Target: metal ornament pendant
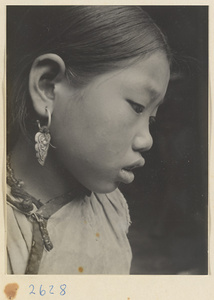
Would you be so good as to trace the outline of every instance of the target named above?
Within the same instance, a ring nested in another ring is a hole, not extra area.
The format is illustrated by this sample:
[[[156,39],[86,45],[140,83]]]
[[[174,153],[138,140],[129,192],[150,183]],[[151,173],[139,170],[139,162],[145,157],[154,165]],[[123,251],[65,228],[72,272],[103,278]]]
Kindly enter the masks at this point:
[[[40,165],[44,166],[45,160],[46,159],[50,143],[51,137],[49,131],[49,130],[51,123],[51,114],[48,108],[49,107],[45,107],[45,110],[47,114],[48,118],[48,122],[47,126],[41,126],[39,120],[37,120],[38,128],[39,128],[39,132],[37,132],[35,136],[35,140],[36,144],[35,143],[36,156]]]
[[[36,156],[40,165],[44,166],[45,160],[47,156],[48,151],[50,143],[51,137],[49,132],[45,132],[45,130],[36,133],[35,138],[36,145],[35,143]]]

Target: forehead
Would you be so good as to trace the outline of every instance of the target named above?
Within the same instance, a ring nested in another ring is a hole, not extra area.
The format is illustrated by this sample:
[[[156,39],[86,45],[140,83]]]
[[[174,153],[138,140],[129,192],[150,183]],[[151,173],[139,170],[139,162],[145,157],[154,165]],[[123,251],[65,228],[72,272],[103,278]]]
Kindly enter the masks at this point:
[[[128,92],[149,93],[151,97],[157,97],[158,94],[164,93],[169,80],[170,74],[170,68],[168,60],[163,52],[159,51],[141,59],[135,60],[135,62],[127,62],[127,66],[123,66],[123,68],[111,73],[104,75],[103,81],[100,82],[105,82],[110,84],[112,88],[117,85],[120,85],[120,88]]]
[[[102,91],[111,94],[118,91],[126,95],[133,94],[137,96],[148,95],[150,99],[155,98],[164,97],[169,80],[170,74],[170,70],[169,63],[164,53],[157,51],[149,56],[139,59],[123,61],[121,68],[114,71],[105,73],[94,78],[89,84],[87,88],[91,89],[95,92]]]
[[[130,83],[130,87],[136,88],[142,85],[146,84],[147,88],[151,90],[152,94],[153,93],[155,92],[155,88],[152,88],[157,84],[162,83],[164,79],[168,80],[170,75],[170,66],[165,54],[161,52],[156,52],[146,58],[140,59],[133,64],[126,68],[123,73],[124,79],[125,80]]]

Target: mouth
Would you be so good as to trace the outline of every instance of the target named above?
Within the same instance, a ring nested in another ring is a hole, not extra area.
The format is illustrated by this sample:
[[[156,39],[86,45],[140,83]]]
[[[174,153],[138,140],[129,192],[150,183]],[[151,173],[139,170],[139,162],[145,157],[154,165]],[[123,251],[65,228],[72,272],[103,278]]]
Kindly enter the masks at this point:
[[[142,158],[137,161],[121,169],[123,169],[127,171],[131,171],[137,168],[143,167],[145,163],[145,162],[144,158]]]
[[[127,166],[122,168],[119,173],[120,181],[126,184],[127,184],[131,183],[134,179],[134,175],[132,171],[137,168],[144,166],[145,162],[145,161],[142,157],[141,159]]]

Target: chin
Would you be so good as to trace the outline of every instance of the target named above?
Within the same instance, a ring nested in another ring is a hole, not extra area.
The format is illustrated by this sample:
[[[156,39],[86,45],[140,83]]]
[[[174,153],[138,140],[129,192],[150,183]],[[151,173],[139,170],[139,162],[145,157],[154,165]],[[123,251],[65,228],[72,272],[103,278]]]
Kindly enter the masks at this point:
[[[118,184],[114,183],[102,183],[102,184],[91,187],[93,188],[88,188],[92,191],[96,193],[104,194],[113,192],[114,190],[118,188]]]

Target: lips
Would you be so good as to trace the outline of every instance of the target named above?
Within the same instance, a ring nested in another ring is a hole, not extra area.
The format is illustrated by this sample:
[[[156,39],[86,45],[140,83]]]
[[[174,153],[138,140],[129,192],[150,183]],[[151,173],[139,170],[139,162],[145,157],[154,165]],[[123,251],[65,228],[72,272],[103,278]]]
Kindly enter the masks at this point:
[[[131,183],[134,179],[134,175],[132,171],[137,168],[141,167],[145,164],[145,160],[142,158],[137,161],[127,166],[126,166],[120,170],[119,175],[119,180],[124,183],[127,184]]]
[[[137,168],[139,168],[143,166],[144,166],[145,162],[146,161],[142,158],[137,161],[123,168],[123,169],[127,171],[131,171]]]

